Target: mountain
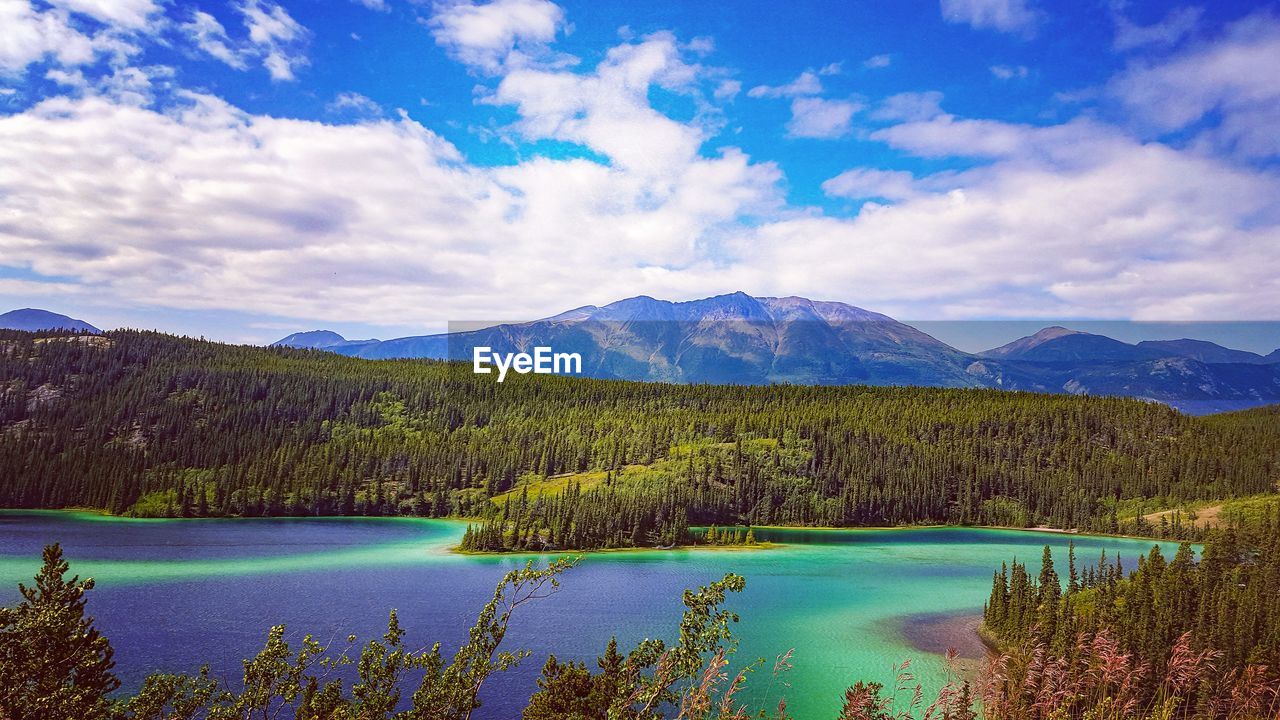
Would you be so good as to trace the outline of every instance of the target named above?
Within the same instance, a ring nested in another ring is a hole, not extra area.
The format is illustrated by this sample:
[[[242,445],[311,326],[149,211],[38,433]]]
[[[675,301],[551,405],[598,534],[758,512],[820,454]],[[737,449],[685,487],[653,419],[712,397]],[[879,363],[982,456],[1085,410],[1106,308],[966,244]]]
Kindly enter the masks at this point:
[[[1264,356],[1263,361],[1266,363],[1280,363],[1280,347],[1270,353],[1266,356]]]
[[[986,379],[989,386],[1010,390],[1081,395],[1133,397],[1163,403],[1192,414],[1204,414],[1237,410],[1280,402],[1280,364],[1271,365],[1251,363],[1206,363],[1187,357],[1165,357],[1152,360],[1125,361],[1045,362],[979,360],[970,366],[969,371]]]
[[[983,357],[997,359],[1040,362],[1063,362],[1134,361],[1151,360],[1174,354],[1157,349],[1145,348],[1126,343],[1104,336],[1071,330],[1058,326],[1052,326],[997,348],[979,354]]]
[[[599,378],[681,383],[843,385],[849,384],[992,388],[1050,393],[1129,396],[1164,403],[1192,413],[1218,412],[1280,402],[1280,350],[1273,365],[1256,355],[1194,340],[1148,342],[1134,345],[1103,336],[1053,326],[984,353],[967,354],[888,316],[838,302],[821,302],[799,297],[753,297],[741,292],[684,302],[672,302],[641,295],[601,306],[587,305],[532,322],[503,324],[467,332],[352,342],[328,331],[294,334],[276,344],[325,349],[340,354],[370,359],[425,358],[471,361],[474,347],[489,347],[495,353],[531,352],[537,345],[582,355],[584,375]]]
[[[968,371],[985,379],[991,385],[1008,390],[1135,397],[1160,402],[1196,414],[1228,411],[1280,402],[1280,365],[1268,366],[1261,356],[1198,340],[1146,341],[1133,345],[1104,336],[1053,326],[978,355],[984,359],[972,364]]]
[[[326,330],[318,330],[314,331],[298,332],[289,335],[271,345],[303,349],[321,349],[343,344],[347,342],[345,338],[338,333]]]
[[[602,306],[586,306],[533,322],[500,325],[475,331],[389,340],[357,348],[339,345],[326,348],[344,354],[367,358],[443,358],[471,361],[473,347],[489,347],[496,353],[525,352],[538,345],[582,355],[584,372],[591,377],[687,383],[748,384],[818,384],[919,385],[975,388],[983,383],[965,371],[970,357],[924,333],[887,316],[841,303],[814,301],[797,297],[753,297],[740,292],[685,302],[670,302],[641,295]]]
[[[1150,349],[1167,355],[1187,357],[1207,363],[1267,363],[1265,358],[1255,353],[1227,348],[1212,342],[1184,338],[1176,340],[1142,341],[1137,343],[1137,347]]]
[[[335,332],[326,330],[298,332],[289,335],[271,344],[272,347],[287,347],[299,349],[319,349],[353,354],[355,350],[380,342],[376,339],[352,341],[348,341],[341,335]]]
[[[41,309],[27,308],[10,311],[0,315],[0,329],[22,330],[31,332],[49,330],[69,330],[79,332],[98,334],[100,330],[84,321]]]

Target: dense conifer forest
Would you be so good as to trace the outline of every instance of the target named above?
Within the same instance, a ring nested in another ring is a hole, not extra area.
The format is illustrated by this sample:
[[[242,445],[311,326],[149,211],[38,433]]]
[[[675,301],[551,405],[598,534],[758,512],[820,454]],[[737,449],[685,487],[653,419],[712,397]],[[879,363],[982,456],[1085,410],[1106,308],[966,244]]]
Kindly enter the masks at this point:
[[[1073,551],[1056,562],[1047,546],[1035,574],[1017,560],[1002,567],[995,575],[984,613],[984,632],[1007,653],[988,671],[989,695],[999,700],[991,709],[1024,718],[1078,717],[1105,701],[1115,708],[1149,708],[1153,717],[1206,717],[1275,718],[1280,710],[1280,524],[1279,503],[1264,518],[1241,526],[1212,531],[1200,556],[1185,542],[1172,558],[1166,558],[1156,545],[1130,569],[1105,555],[1083,566]]]
[[[365,361],[315,351],[233,346],[146,332],[122,331],[87,337],[3,331],[0,338],[0,503],[4,507],[85,507],[141,516],[407,515],[473,517],[472,549],[628,547],[679,544],[706,537],[689,526],[810,525],[841,526],[952,523],[1156,532],[1158,528],[1127,525],[1144,512],[1198,500],[1242,497],[1274,490],[1280,474],[1280,414],[1275,407],[1199,419],[1138,400],[905,387],[684,386],[536,376],[509,377],[502,385],[463,366],[427,361]]]

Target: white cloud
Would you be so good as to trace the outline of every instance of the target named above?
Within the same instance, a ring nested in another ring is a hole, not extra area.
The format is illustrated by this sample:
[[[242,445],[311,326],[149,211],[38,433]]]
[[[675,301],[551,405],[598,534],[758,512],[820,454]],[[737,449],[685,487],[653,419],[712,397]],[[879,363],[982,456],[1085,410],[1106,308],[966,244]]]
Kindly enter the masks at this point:
[[[1115,35],[1113,46],[1118,50],[1125,51],[1147,46],[1166,47],[1172,46],[1194,30],[1203,14],[1203,9],[1198,7],[1184,7],[1171,10],[1163,19],[1152,25],[1142,26],[1136,24],[1118,13],[1115,18]]]
[[[994,30],[1028,37],[1034,35],[1040,20],[1040,13],[1031,6],[1029,0],[940,0],[942,17],[949,22],[967,24],[975,28]]]
[[[121,0],[114,2],[99,0],[58,0],[37,5],[30,0],[2,0],[0,8],[0,76],[21,76],[29,65],[46,60],[70,71],[78,66],[87,65],[105,57],[115,65],[119,65],[138,52],[138,33],[148,30],[159,13],[160,7],[151,0]]]
[[[885,125],[868,136],[903,154],[962,160],[968,170],[928,175],[887,168],[853,168],[822,183],[828,196],[867,201],[853,218],[784,204],[781,170],[732,148],[707,148],[715,123],[703,115],[682,122],[657,111],[648,100],[656,87],[679,94],[703,109],[708,97],[725,103],[742,89],[728,74],[698,64],[709,46],[659,33],[615,46],[589,70],[528,61],[565,26],[559,13],[541,30],[503,20],[488,34],[474,28],[470,5],[441,8],[471,19],[433,26],[445,48],[502,80],[480,100],[512,109],[517,120],[494,131],[513,141],[555,140],[579,145],[592,160],[533,157],[505,167],[476,167],[440,136],[408,119],[329,124],[249,114],[209,95],[187,95],[185,104],[153,110],[146,99],[167,77],[163,68],[115,68],[104,77],[87,77],[74,65],[49,69],[48,78],[77,88],[81,98],[53,98],[0,120],[0,258],[57,282],[0,279],[0,294],[74,294],[110,304],[242,311],[318,321],[393,318],[396,325],[431,325],[448,319],[529,317],[640,293],[681,298],[732,290],[848,300],[901,316],[1075,316],[1193,319],[1273,317],[1280,312],[1280,287],[1272,256],[1280,238],[1280,179],[1274,169],[1234,165],[1207,152],[1277,97],[1268,77],[1230,78],[1271,48],[1266,17],[1234,27],[1218,43],[1192,46],[1158,63],[1136,64],[1110,87],[1116,98],[1138,103],[1139,79],[1152,84],[1151,123],[1180,128],[1223,114],[1202,141],[1184,149],[1134,139],[1126,130],[1086,118],[1042,127],[947,115],[938,92],[905,93],[884,99],[870,115]],[[767,91],[792,100],[794,137],[839,137],[850,133],[859,102],[821,98],[818,71],[811,71],[815,84]],[[250,40],[238,44],[206,23],[206,35],[249,64],[268,60],[274,46],[293,54],[307,33],[256,2],[261,17],[245,18]],[[370,111],[372,101],[351,92],[333,99],[335,112]],[[0,45],[0,58],[32,55],[23,46]]]
[[[1018,65],[992,65],[989,69],[992,75],[998,79],[1003,80],[1025,79],[1029,74],[1029,70],[1026,66]]]
[[[114,27],[131,30],[141,30],[146,28],[161,9],[160,4],[152,0],[50,0],[53,6],[88,16]]]
[[[47,100],[28,111],[0,119],[0,186],[23,188],[0,198],[0,256],[43,275],[74,278],[98,297],[175,308],[223,308],[322,320],[393,317],[397,325],[553,311],[586,297],[604,300],[646,290],[686,294],[697,282],[682,269],[705,263],[711,248],[744,216],[774,214],[780,201],[776,166],[754,163],[734,148],[703,157],[701,128],[671,120],[648,107],[648,90],[655,84],[692,93],[698,69],[683,62],[673,38],[663,35],[615,48],[591,74],[525,69],[507,76],[492,101],[515,105],[522,133],[583,143],[612,161],[531,159],[514,166],[487,169],[470,166],[449,143],[409,120],[368,122],[340,126],[248,115],[211,96],[191,95],[189,108],[162,113],[97,97]]]
[[[807,70],[789,83],[779,86],[758,85],[752,88],[747,93],[750,98],[791,98],[809,95],[815,95],[821,93],[823,89],[821,81],[815,71]]]
[[[879,69],[889,67],[892,62],[892,56],[888,54],[880,54],[870,57],[863,61],[862,66],[867,69]]]
[[[879,120],[911,121],[927,120],[942,114],[942,110],[940,106],[943,94],[937,91],[927,91],[923,92],[912,92],[895,94],[883,100],[870,116],[874,119]]]
[[[296,79],[296,70],[309,62],[304,51],[310,33],[289,14],[284,7],[269,0],[235,0],[233,6],[241,15],[246,36],[239,40],[232,39],[224,26],[210,14],[199,10],[193,11],[190,20],[177,26],[199,49],[235,69],[246,70],[251,60],[260,62],[273,81],[292,81]]]
[[[366,117],[377,117],[384,113],[382,106],[365,95],[354,92],[343,92],[335,96],[334,100],[326,105],[326,111],[335,114],[347,114]]]
[[[1240,169],[1193,154],[1113,136],[1103,129],[1089,148],[1076,150],[1081,128],[1034,130],[1016,126],[1008,131],[1028,146],[1055,144],[1057,151],[1016,152],[991,164],[944,180],[950,192],[916,193],[905,175],[858,172],[846,176],[848,196],[897,194],[905,198],[891,206],[869,204],[852,220],[810,216],[764,224],[732,246],[739,263],[732,264],[739,285],[787,293],[799,287],[832,297],[854,297],[869,307],[906,317],[1079,316],[1154,319],[1270,318],[1280,309],[1280,281],[1269,258],[1280,237],[1274,202],[1280,183],[1274,175]],[[960,147],[973,139],[962,121],[941,127],[958,132],[951,146]],[[1051,159],[1076,154],[1078,162],[1066,165]],[[831,191],[843,189],[832,179]]]
[[[144,106],[153,102],[157,82],[161,84],[168,84],[174,74],[174,70],[167,66],[150,66],[146,67],[124,67],[114,69],[111,74],[102,76],[96,83],[95,91],[122,104]]]
[[[223,25],[210,14],[198,10],[193,13],[191,20],[181,25],[181,29],[193,40],[200,49],[217,59],[236,69],[247,69],[246,56],[248,54],[235,49]]]
[[[302,53],[300,47],[307,37],[307,30],[294,20],[282,6],[269,0],[240,0],[237,8],[243,16],[249,39],[273,80],[288,81],[296,79],[295,70],[308,62]]]
[[[695,96],[701,67],[684,62],[678,41],[669,33],[658,33],[633,44],[622,44],[610,50],[594,72],[585,74],[566,70],[525,68],[514,70],[504,77],[488,102],[516,107],[521,119],[513,127],[524,139],[552,139],[581,144],[609,158],[617,167],[649,177],[658,177],[685,167],[695,156],[707,133],[698,125],[678,122],[651,108],[647,94],[654,86]]]
[[[712,94],[716,100],[727,101],[734,99],[741,91],[742,82],[735,80],[723,80],[718,84]]]
[[[962,157],[1030,162],[1042,160],[1069,166],[1089,161],[1090,156],[1110,152],[1116,145],[1129,142],[1128,138],[1115,130],[1086,119],[1077,119],[1060,125],[1048,126],[1021,125],[982,119],[963,119],[944,114],[925,120],[897,124],[871,133],[871,139],[884,142],[898,149],[927,158]]]
[[[464,0],[440,5],[429,22],[436,42],[465,64],[496,75],[505,65],[522,63],[530,51],[541,52],[546,44],[552,41],[565,22],[563,9],[548,0],[495,0],[481,4]]]
[[[64,70],[57,67],[46,72],[45,78],[67,88],[83,91],[88,88],[90,84],[88,80],[80,69]]]
[[[1133,116],[1161,132],[1180,130],[1208,118],[1210,127],[1199,134],[1200,141],[1212,149],[1248,157],[1272,157],[1280,154],[1280,74],[1269,71],[1280,57],[1280,19],[1267,13],[1244,19],[1228,27],[1220,38],[1195,45],[1169,58],[1153,62],[1137,62],[1110,83],[1109,90]],[[1209,115],[1220,114],[1221,120],[1213,123]]]
[[[110,37],[110,27],[92,35],[75,28],[69,9],[58,7],[36,9],[29,0],[4,0],[0,5],[0,67],[0,74],[19,75],[31,64],[47,58],[65,67],[89,64],[103,54],[128,52],[119,38]]]
[[[836,139],[847,135],[852,129],[852,116],[862,108],[861,104],[846,100],[831,100],[809,97],[800,97],[791,102],[792,117],[787,126],[788,136],[796,138]]]
[[[390,8],[386,0],[352,0],[352,1],[362,5],[369,9],[379,11],[388,11]]]
[[[856,168],[844,172],[824,182],[821,187],[828,196],[855,200],[870,199],[882,199],[892,201],[898,201],[916,197],[919,193],[914,176],[910,172],[862,168]]]

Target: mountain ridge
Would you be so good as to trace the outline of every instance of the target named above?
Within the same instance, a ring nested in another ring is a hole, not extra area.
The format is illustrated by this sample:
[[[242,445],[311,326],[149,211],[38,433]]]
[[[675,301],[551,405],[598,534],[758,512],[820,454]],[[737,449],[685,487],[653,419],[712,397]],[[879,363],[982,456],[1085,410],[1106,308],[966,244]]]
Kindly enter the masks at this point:
[[[1048,393],[1115,395],[1143,398],[1197,413],[1239,409],[1280,401],[1280,350],[1266,357],[1196,340],[1125,342],[1056,325],[981,353],[966,353],[892,317],[845,303],[814,300],[798,296],[756,297],[737,292],[684,301],[666,301],[643,294],[600,306],[585,305],[534,321],[501,324],[475,330],[372,341],[345,341],[322,349],[366,359],[425,358],[470,361],[473,347],[487,346],[497,353],[526,352],[539,345],[582,354],[584,375],[601,378],[682,383],[841,385],[845,384],[980,387]]]

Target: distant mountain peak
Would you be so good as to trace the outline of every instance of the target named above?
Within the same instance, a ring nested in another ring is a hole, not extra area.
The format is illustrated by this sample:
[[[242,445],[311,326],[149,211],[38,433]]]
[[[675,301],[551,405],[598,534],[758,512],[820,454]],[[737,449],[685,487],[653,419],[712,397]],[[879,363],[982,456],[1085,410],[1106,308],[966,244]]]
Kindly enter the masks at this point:
[[[1073,330],[1062,326],[1055,325],[1046,327],[1029,337],[1043,341],[1045,341],[1071,335],[1080,335],[1089,334],[1082,331]]]
[[[66,330],[96,334],[100,334],[101,330],[84,321],[60,314],[37,308],[24,308],[0,314],[0,329],[21,330],[31,332],[54,330]]]
[[[376,339],[353,341],[349,341],[337,332],[326,330],[314,330],[293,333],[271,344],[272,347],[287,347],[299,349],[318,349],[339,351],[346,348],[361,347],[380,342]]]
[[[1043,328],[1035,333],[1018,339],[999,347],[988,350],[979,354],[984,357],[995,358],[1019,358],[1033,351],[1047,343],[1066,337],[1077,335],[1089,335],[1080,331],[1073,330],[1060,326],[1055,325]]]

